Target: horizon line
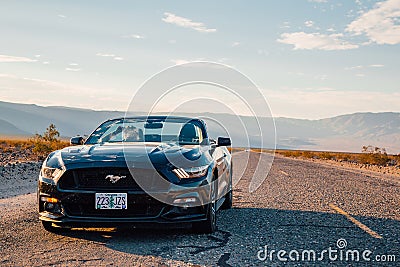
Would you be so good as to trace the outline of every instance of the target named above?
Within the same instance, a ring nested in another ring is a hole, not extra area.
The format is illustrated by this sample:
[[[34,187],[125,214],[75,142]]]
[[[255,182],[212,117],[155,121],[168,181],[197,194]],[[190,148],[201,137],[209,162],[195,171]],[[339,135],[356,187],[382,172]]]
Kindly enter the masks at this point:
[[[328,117],[315,118],[293,117],[282,115],[274,116],[273,114],[272,118],[276,119],[280,118],[281,119],[289,119],[304,120],[315,121],[334,118],[348,115],[365,114],[382,114],[387,113],[400,114],[400,111],[356,111],[358,112],[347,113],[343,113],[335,115]],[[79,107],[59,105],[46,105],[34,103],[20,102],[12,102],[0,100],[0,102],[8,104],[27,105],[48,108],[60,108],[82,110],[98,112],[113,112],[126,113],[128,112],[120,110],[100,109],[96,109],[88,107]],[[229,113],[223,112],[206,112],[199,113],[202,114],[216,114],[236,116],[236,114]],[[163,115],[170,112],[168,111],[164,111],[162,112],[155,112],[151,114]],[[128,113],[138,113],[141,114],[147,112],[141,111],[132,111]],[[195,114],[190,112],[179,112],[176,114]],[[254,117],[249,115],[240,114],[237,116],[246,117]],[[270,118],[268,117],[259,117],[262,118]]]

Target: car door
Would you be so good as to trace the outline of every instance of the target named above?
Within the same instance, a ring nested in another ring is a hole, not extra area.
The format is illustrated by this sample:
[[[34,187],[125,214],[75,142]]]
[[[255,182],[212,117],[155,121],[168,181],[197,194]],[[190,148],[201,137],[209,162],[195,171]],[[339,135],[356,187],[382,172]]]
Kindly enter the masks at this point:
[[[229,181],[230,177],[228,160],[230,160],[229,157],[229,153],[225,147],[218,147],[218,145],[215,149],[213,157],[214,157],[216,163],[216,167],[218,171],[218,198],[222,197],[228,192],[229,188]]]

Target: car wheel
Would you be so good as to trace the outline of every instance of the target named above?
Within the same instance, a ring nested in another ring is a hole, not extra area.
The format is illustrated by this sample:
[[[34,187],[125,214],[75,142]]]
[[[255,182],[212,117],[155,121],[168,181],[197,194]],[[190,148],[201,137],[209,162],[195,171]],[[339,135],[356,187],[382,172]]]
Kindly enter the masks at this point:
[[[233,191],[232,189],[225,195],[225,199],[224,202],[221,207],[221,209],[231,209],[233,204]]]
[[[224,202],[221,206],[221,209],[231,209],[233,205],[233,194],[232,177],[232,165],[231,163],[230,179],[230,183],[231,187],[230,191],[229,191],[226,193]]]
[[[212,233],[216,230],[217,226],[216,218],[217,208],[217,199],[216,195],[218,194],[218,184],[215,179],[215,177],[211,180],[215,182],[212,183],[212,191],[211,195],[214,196],[210,203],[208,204],[207,209],[207,219],[206,221],[198,222],[193,223],[192,228],[195,232],[200,233]]]
[[[213,233],[216,229],[217,228],[216,221],[216,204],[215,202],[208,204],[207,220],[205,221],[193,223],[193,225],[192,227],[195,232],[200,233]]]
[[[42,225],[45,230],[49,232],[56,233],[60,233],[65,232],[70,230],[70,228],[61,227],[57,226],[53,226],[53,223],[48,221],[43,221],[42,219]]]

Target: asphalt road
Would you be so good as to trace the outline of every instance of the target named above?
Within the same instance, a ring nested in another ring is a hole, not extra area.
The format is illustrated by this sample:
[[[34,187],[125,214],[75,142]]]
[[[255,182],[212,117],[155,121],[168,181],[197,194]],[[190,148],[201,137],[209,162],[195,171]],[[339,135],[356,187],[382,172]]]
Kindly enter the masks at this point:
[[[49,233],[42,229],[36,215],[36,194],[29,194],[0,200],[0,266],[170,266],[283,266],[322,266],[326,265],[345,266],[400,266],[400,179],[381,174],[371,175],[355,170],[292,159],[277,157],[264,183],[254,193],[249,193],[248,187],[260,155],[256,153],[250,153],[250,164],[244,172],[241,165],[249,154],[244,151],[234,155],[236,180],[240,172],[244,173],[234,190],[234,209],[218,212],[218,232],[208,235],[193,234],[189,229],[149,230],[79,229],[60,235]]]

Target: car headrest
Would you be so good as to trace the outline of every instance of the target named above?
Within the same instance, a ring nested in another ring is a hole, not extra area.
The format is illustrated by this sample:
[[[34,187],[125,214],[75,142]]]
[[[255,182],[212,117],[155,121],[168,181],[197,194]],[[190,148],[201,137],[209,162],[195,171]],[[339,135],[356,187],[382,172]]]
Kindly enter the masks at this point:
[[[193,124],[188,124],[190,123],[186,124],[185,124],[180,131],[179,137],[179,141],[188,142],[193,142],[197,137],[197,135],[195,127]]]

